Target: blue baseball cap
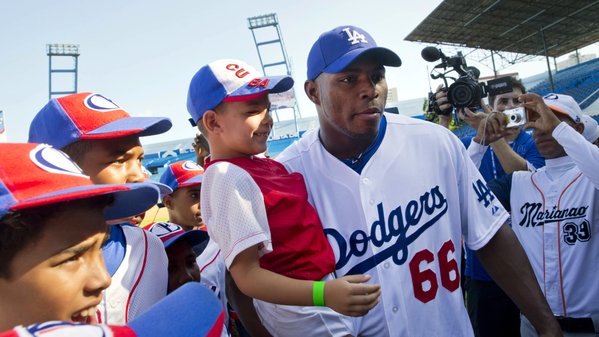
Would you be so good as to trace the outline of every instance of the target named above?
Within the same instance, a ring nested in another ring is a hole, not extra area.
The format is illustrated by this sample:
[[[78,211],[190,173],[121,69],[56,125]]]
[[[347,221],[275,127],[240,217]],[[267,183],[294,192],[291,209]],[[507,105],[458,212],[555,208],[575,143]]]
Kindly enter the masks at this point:
[[[180,287],[152,306],[145,312],[123,326],[117,326],[98,324],[90,324],[55,321],[34,324],[26,327],[20,326],[6,333],[10,336],[19,337],[62,337],[66,336],[89,337],[162,337],[166,336],[173,337],[202,336],[214,337],[220,336],[224,326],[224,311],[219,301],[213,292],[198,282],[188,282]]]
[[[214,108],[224,101],[243,101],[255,98],[264,93],[282,93],[292,88],[294,83],[293,79],[288,76],[264,76],[253,67],[242,61],[231,59],[221,59],[204,66],[193,76],[189,88],[187,100],[187,109],[191,116],[192,124],[197,123],[206,111]]]
[[[186,231],[180,226],[176,224],[167,222],[156,222],[145,229],[159,237],[163,243],[164,247],[167,248],[179,240],[184,240],[192,247],[208,241],[209,237],[207,232],[203,230],[192,230]]]
[[[358,27],[352,26],[339,26],[330,31],[323,33],[313,45],[309,53],[307,64],[307,76],[308,80],[313,80],[317,78],[320,73],[337,73],[343,70],[357,58],[365,53],[376,55],[379,59],[382,65],[389,66],[398,67],[402,64],[399,56],[392,51],[386,48],[378,47],[375,41],[369,33]]]
[[[58,149],[62,148],[81,139],[113,139],[131,135],[146,136],[164,133],[172,127],[172,123],[169,118],[155,117],[132,117],[126,111],[109,99],[102,95],[96,93],[84,92],[52,99],[37,113],[30,125],[28,143],[47,143]]]

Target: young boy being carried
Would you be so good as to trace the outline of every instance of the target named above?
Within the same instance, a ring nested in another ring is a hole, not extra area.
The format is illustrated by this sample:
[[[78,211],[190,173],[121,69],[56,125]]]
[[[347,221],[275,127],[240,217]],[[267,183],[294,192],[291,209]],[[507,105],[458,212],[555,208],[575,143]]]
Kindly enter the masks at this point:
[[[96,184],[118,183],[135,183],[145,181],[141,163],[144,153],[138,137],[163,133],[170,129],[172,125],[169,119],[152,117],[131,117],[126,111],[104,96],[94,93],[78,93],[50,100],[34,118],[30,126],[29,142],[46,143],[66,152]],[[99,322],[110,324],[124,324],[143,312],[166,295],[168,276],[167,267],[168,261],[161,240],[139,228],[117,220],[116,225],[110,227],[110,235],[103,247],[103,254],[107,269],[114,280],[111,285],[105,292],[97,313]]]
[[[266,152],[266,142],[274,122],[269,114],[270,104],[268,94],[285,92],[293,87],[293,80],[286,76],[264,77],[252,67],[241,61],[228,59],[215,61],[201,68],[193,77],[189,88],[187,108],[202,134],[207,136],[212,155],[206,165],[201,196],[203,217],[211,237],[221,248],[227,266],[240,291],[255,299],[254,304],[263,324],[274,336],[342,336],[353,335],[353,326],[348,317],[338,314],[362,316],[378,303],[380,285],[361,284],[370,280],[368,275],[354,275],[335,279],[333,273],[335,269],[334,256],[316,212],[309,203],[303,177],[298,173],[289,174],[282,165],[272,160],[255,156]]]

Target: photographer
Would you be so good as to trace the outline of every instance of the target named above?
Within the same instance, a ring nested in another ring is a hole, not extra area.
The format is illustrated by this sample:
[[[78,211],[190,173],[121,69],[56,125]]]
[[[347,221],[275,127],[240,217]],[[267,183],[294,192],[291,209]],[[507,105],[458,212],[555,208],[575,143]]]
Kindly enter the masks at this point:
[[[461,139],[466,147],[471,158],[479,169],[484,179],[488,181],[502,177],[514,171],[534,169],[544,166],[544,161],[537,149],[531,136],[518,127],[500,130],[500,118],[505,119],[504,111],[519,106],[518,97],[526,91],[523,85],[519,80],[509,77],[504,80],[512,88],[511,92],[489,96],[490,107],[481,102],[484,112],[474,112],[468,108],[458,109],[458,116],[477,131],[476,137],[465,137]],[[484,337],[491,336],[518,336],[520,323],[519,312],[517,308],[508,297],[489,276],[476,257],[473,251],[466,248],[465,290],[468,310],[476,336]],[[443,112],[451,112],[452,106],[447,97],[447,91],[439,86],[435,95],[437,105],[435,110]],[[440,124],[451,119],[450,113],[442,118],[443,113],[439,115]]]

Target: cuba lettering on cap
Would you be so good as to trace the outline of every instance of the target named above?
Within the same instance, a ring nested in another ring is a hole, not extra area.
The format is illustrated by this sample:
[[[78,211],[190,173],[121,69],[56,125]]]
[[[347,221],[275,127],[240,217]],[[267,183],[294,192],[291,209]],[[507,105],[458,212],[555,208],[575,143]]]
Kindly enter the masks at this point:
[[[221,59],[204,66],[193,76],[189,88],[187,100],[187,108],[192,118],[192,122],[196,123],[203,115],[208,110],[213,109],[223,101],[243,101],[257,97],[265,93],[282,93],[292,88],[294,82],[292,78],[288,76],[264,76],[253,67],[242,61],[231,59]]]

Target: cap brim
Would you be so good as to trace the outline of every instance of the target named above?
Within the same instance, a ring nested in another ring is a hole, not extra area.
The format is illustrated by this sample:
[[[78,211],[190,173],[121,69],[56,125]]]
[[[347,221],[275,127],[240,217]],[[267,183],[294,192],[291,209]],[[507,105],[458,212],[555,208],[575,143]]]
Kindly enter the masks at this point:
[[[176,242],[183,240],[189,243],[192,247],[209,240],[208,232],[201,230],[191,230],[179,235],[171,238],[163,242],[165,248],[167,248]]]
[[[281,93],[289,90],[294,86],[294,81],[291,77],[287,76],[265,76],[262,80],[268,79],[268,83],[264,86],[260,85],[252,86],[248,85],[247,83],[238,89],[227,95],[227,97],[235,97],[255,95],[265,92],[274,93]]]
[[[557,113],[564,116],[568,117],[574,121],[574,120],[570,115],[568,112],[561,108],[556,106],[552,105],[546,103],[547,106],[555,113]]]
[[[161,134],[169,130],[172,126],[172,122],[168,118],[152,117],[129,117],[119,119],[88,132],[80,136],[80,139],[102,139],[123,137],[130,135],[147,136]]]
[[[401,60],[397,54],[387,48],[379,47],[373,47],[371,48],[360,48],[352,50],[336,60],[328,66],[324,68],[322,72],[331,73],[337,73],[343,70],[359,57],[367,55],[374,55],[382,65],[387,66],[397,67],[401,66]]]
[[[113,195],[115,199],[113,203],[103,211],[106,220],[114,220],[132,216],[139,214],[149,209],[158,201],[159,193],[158,188],[153,185],[145,183],[136,183],[134,184],[108,185],[93,185],[83,186],[57,191],[22,201],[11,206],[10,210],[20,210],[28,208],[48,205],[63,202],[105,195]]]
[[[150,179],[148,179],[143,182],[155,185],[159,190],[161,196],[171,194],[173,191],[173,189],[169,186],[160,182],[155,181]]]
[[[224,311],[219,301],[213,292],[198,282],[188,282],[177,289],[151,307],[138,317],[128,323],[129,327],[134,330],[138,337],[159,337],[170,336],[174,337],[193,336],[220,336],[224,325]]]

